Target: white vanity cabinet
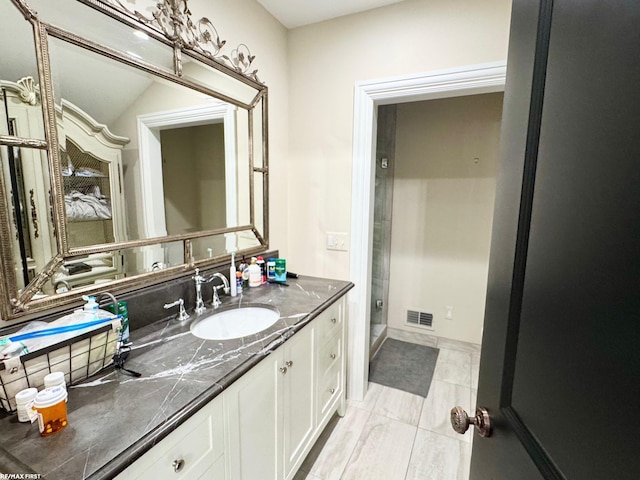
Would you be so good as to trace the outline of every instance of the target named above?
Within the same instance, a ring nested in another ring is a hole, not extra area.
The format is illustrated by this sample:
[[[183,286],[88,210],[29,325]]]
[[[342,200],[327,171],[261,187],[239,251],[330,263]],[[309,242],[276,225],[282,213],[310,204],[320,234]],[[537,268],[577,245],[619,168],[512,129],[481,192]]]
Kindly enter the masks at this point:
[[[162,479],[189,480],[221,480],[226,479],[224,452],[223,408],[221,395],[197,412],[183,424],[120,474],[115,480],[158,480]]]
[[[343,350],[345,301],[343,297],[227,389],[223,394],[225,410],[225,427],[227,439],[228,480],[288,480],[292,479],[303,460],[336,410],[343,414],[345,398],[344,391],[345,364]]]
[[[344,414],[345,396],[345,354],[344,350],[346,301],[344,296],[232,384],[226,390],[118,476],[117,480],[201,479],[205,480],[291,480],[306,456],[334,413]]]
[[[225,391],[223,395],[224,399],[229,458],[229,479],[255,479],[274,480],[283,478],[297,461],[311,438],[315,424],[314,413],[314,401],[315,393],[313,352],[315,331],[313,325],[307,325],[281,347],[267,357]]]
[[[346,305],[344,300],[335,303],[316,320],[316,333],[318,346],[316,350],[317,373],[316,392],[316,424],[326,424],[337,409],[339,415],[344,415],[346,379],[346,357],[344,349],[345,339],[345,311]]]

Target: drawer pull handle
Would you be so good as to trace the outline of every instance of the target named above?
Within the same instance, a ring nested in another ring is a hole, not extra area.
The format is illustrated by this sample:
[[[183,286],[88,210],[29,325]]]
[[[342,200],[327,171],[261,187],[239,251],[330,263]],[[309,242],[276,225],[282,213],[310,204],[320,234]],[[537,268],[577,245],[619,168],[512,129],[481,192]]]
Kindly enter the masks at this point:
[[[281,374],[286,374],[287,372],[287,367],[280,367],[279,370],[283,373]]]
[[[286,361],[285,364],[287,367],[291,367],[293,366],[293,362],[291,361]]]
[[[330,394],[334,394],[336,390],[334,389],[336,388],[330,388],[329,391]]]
[[[180,472],[183,468],[185,464],[185,461],[182,459],[178,459],[180,460],[174,460],[172,464],[172,466],[174,470],[175,473]]]
[[[335,353],[331,353],[330,356],[330,357],[333,361],[336,357],[336,354]]]
[[[331,318],[331,321],[334,325],[337,321],[337,319],[335,318]]]

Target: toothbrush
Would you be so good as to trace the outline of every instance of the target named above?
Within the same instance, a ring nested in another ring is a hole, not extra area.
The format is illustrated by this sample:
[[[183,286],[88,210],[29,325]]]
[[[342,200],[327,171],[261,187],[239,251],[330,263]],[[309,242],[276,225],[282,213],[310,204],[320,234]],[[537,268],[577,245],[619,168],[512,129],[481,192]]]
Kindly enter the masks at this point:
[[[116,315],[116,316],[104,318],[78,324],[51,328],[29,332],[22,334],[5,337],[4,339],[0,339],[0,345],[1,345],[11,342],[17,342],[29,339],[59,334],[79,330],[118,319],[122,319],[122,315]]]

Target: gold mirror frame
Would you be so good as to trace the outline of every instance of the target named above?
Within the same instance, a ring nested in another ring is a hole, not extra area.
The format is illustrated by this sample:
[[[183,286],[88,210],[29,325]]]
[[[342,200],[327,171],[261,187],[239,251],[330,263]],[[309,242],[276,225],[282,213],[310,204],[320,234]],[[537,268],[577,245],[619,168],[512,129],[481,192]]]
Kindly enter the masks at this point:
[[[2,299],[2,320],[10,320],[75,302],[83,295],[100,290],[125,291],[177,277],[196,267],[209,267],[228,262],[230,257],[228,253],[201,260],[193,259],[192,241],[206,237],[245,231],[252,231],[260,246],[239,250],[238,254],[250,256],[268,250],[268,125],[267,88],[257,77],[257,70],[252,70],[253,57],[244,43],[227,55],[221,50],[226,43],[220,39],[212,23],[204,17],[193,23],[186,0],[163,0],[157,4],[152,19],[127,8],[118,0],[76,0],[173,48],[174,63],[172,72],[112,48],[105,46],[43,21],[25,0],[10,0],[33,27],[46,140],[31,139],[0,135],[0,146],[47,150],[52,195],[53,219],[58,253],[20,293],[17,287],[9,224],[12,215],[5,196],[5,184],[0,170],[0,257],[4,280],[0,284]],[[206,231],[97,245],[72,249],[68,242],[55,106],[48,43],[48,37],[54,37],[117,61],[247,110],[249,139],[249,224]],[[59,294],[38,298],[34,297],[60,266],[67,260],[96,253],[112,252],[129,248],[183,242],[184,264],[94,285],[88,285]],[[256,95],[250,102],[242,101],[215,90],[206,85],[182,76],[183,54],[255,89]],[[258,117],[262,127],[261,150],[261,165],[254,165],[254,108],[260,108]],[[262,174],[262,230],[255,223],[256,216],[254,187],[256,174]]]

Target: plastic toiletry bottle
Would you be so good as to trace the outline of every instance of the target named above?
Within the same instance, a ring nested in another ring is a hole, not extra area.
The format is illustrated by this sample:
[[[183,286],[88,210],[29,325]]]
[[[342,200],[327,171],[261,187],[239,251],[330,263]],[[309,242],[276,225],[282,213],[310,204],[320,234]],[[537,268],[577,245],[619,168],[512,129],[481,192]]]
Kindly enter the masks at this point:
[[[257,264],[257,259],[254,257],[251,258],[251,263],[248,268],[249,274],[249,287],[259,287],[262,283],[262,276],[260,267]]]
[[[235,256],[235,252],[231,252],[231,263],[229,275],[230,285],[230,295],[233,297],[237,296],[237,288],[236,275]]]
[[[243,277],[242,272],[238,271],[237,273],[236,271],[236,276],[237,294],[242,294],[243,290]]]
[[[274,271],[275,277],[275,281],[281,283],[286,283],[286,277],[287,279],[286,270],[286,260],[281,258],[275,259],[275,273]]]
[[[249,266],[245,261],[243,257],[243,261],[240,266],[240,271],[242,272],[243,288],[247,288],[249,285]]]
[[[129,343],[130,330],[129,326],[128,311],[128,306],[126,301],[118,301],[116,306],[109,304],[108,309],[111,313],[117,314],[121,315],[122,319],[121,336],[121,341],[123,345]]]
[[[276,273],[275,275],[276,259],[274,258],[269,258],[267,261],[267,282],[271,282],[275,281],[275,279]]]
[[[237,269],[237,271],[241,272],[242,273],[248,266],[245,260],[245,259],[244,255]]]
[[[262,256],[258,256],[256,260],[256,263],[260,269],[261,274],[261,284],[263,284],[267,283],[266,263],[263,257]]]

